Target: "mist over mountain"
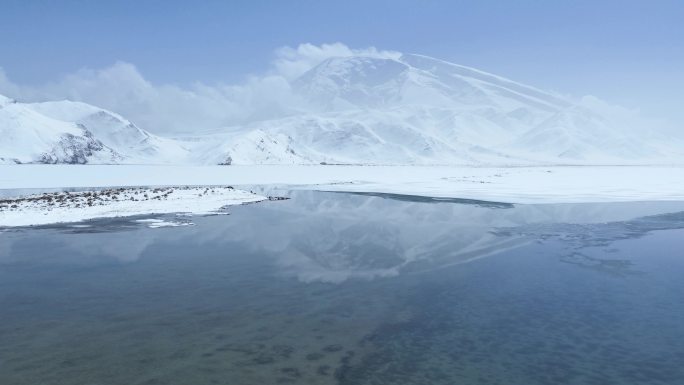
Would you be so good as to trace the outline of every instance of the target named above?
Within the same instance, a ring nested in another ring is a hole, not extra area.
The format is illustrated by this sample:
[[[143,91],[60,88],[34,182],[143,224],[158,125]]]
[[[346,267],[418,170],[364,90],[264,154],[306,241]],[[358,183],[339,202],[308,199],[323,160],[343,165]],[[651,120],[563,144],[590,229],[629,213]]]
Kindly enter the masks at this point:
[[[272,81],[274,92],[285,89],[287,95],[258,102],[260,111],[242,118],[243,123],[209,129],[200,121],[186,131],[198,133],[168,138],[152,134],[117,114],[85,103],[65,101],[34,103],[19,103],[4,96],[0,101],[0,163],[131,163],[220,164],[381,164],[517,165],[534,164],[668,164],[684,160],[683,142],[659,132],[651,123],[603,106],[602,102],[589,98],[577,101],[475,69],[420,55],[391,53],[362,52],[326,58],[304,71],[289,71],[295,76]]]

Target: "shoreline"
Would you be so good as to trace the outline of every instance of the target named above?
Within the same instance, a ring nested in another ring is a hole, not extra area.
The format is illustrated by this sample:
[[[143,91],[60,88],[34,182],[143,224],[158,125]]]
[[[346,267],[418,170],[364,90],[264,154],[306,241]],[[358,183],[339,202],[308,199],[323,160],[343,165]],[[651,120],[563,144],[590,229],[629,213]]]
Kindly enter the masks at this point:
[[[57,192],[37,194],[0,199],[0,228],[24,227],[81,222],[93,219],[125,217],[158,214],[204,215],[221,213],[226,206],[260,202],[270,198],[228,186],[201,187],[175,186],[150,188],[142,187],[120,188],[108,188],[100,190],[87,190],[76,192]],[[161,227],[158,223],[153,226]]]
[[[684,201],[684,166],[571,166],[495,167],[399,166],[300,166],[296,165],[218,166],[143,166],[117,165],[111,166],[95,165],[85,166],[63,165],[0,166],[0,190],[11,190],[65,188],[104,188],[138,186],[214,186],[218,185],[279,187],[327,191],[399,194],[440,198],[453,198],[517,204],[570,203],[644,201]]]

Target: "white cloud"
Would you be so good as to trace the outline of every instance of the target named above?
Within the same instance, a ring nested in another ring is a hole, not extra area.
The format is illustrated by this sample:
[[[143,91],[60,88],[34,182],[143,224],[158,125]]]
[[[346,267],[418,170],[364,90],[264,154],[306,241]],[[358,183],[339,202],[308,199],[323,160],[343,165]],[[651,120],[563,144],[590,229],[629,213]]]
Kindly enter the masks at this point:
[[[172,85],[155,85],[146,80],[132,64],[120,62],[106,68],[97,70],[82,69],[57,81],[34,87],[14,85],[6,80],[0,82],[0,92],[21,101],[38,101],[66,99],[85,102],[117,112],[144,128],[157,132],[179,132],[221,125],[238,115],[239,111],[244,111],[227,94],[221,87],[213,87],[197,84],[184,88]]]
[[[15,98],[21,91],[19,87],[11,82],[8,78],[3,68],[0,67],[0,94],[5,95],[3,96],[11,97]]]
[[[276,59],[274,62],[274,66],[278,74],[290,79],[296,78],[308,70],[326,59],[333,57],[345,57],[359,55],[383,58],[397,58],[401,56],[401,53],[393,51],[382,51],[372,47],[364,49],[352,49],[340,42],[331,44],[323,44],[318,46],[307,43],[301,44],[296,48],[288,47],[282,47],[276,50]]]
[[[114,111],[129,119],[142,128],[158,133],[170,133],[193,132],[279,116],[300,108],[302,103],[291,91],[289,81],[327,58],[360,54],[381,57],[395,57],[401,55],[396,52],[380,51],[373,47],[359,50],[352,49],[340,43],[318,45],[302,44],[295,48],[283,47],[276,50],[272,67],[266,74],[250,77],[240,84],[234,85],[197,83],[185,86],[165,84],[161,85],[149,83],[133,64],[122,62],[100,69],[82,69],[51,82],[38,86],[25,86],[11,82],[0,67],[0,94],[27,102],[66,99],[85,102]]]

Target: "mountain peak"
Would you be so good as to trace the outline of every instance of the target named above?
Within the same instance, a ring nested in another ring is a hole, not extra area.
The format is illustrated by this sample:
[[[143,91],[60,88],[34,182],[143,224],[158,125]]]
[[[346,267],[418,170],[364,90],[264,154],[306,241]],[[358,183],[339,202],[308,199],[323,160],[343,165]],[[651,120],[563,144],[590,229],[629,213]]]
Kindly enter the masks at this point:
[[[406,72],[411,68],[394,59],[365,56],[329,57],[296,79],[293,83],[293,89],[314,105],[327,110],[343,110],[362,107],[374,107],[384,104],[389,100],[397,97],[397,88],[406,76]]]
[[[410,68],[408,66],[396,60],[392,59],[363,56],[353,56],[349,57],[335,57],[327,59],[302,76],[300,79],[309,79],[315,81],[325,79],[325,81],[331,82],[338,86],[345,86],[357,84],[363,84],[367,86],[377,86],[397,78]]]
[[[572,103],[557,96],[517,82],[479,70],[418,54],[404,54],[396,58],[359,55],[328,58],[299,77],[293,84],[293,89],[320,109],[327,111],[339,111],[357,108],[376,108],[407,105],[420,105],[444,108],[463,107],[467,106],[484,108],[503,109],[510,112],[523,108],[553,113],[572,106]]]

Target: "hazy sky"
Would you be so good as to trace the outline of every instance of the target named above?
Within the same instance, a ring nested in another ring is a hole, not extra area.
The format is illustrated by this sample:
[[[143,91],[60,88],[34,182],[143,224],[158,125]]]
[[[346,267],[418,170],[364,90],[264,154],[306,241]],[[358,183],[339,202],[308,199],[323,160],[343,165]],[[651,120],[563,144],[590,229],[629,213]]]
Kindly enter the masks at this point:
[[[120,61],[133,64],[144,78],[153,84],[183,87],[196,82],[207,84],[243,83],[249,74],[263,74],[271,68],[279,47],[340,42],[357,49],[373,46],[383,50],[419,53],[478,68],[545,89],[575,95],[591,94],[631,108],[642,107],[647,113],[682,117],[684,101],[684,1],[599,1],[536,1],[530,0],[500,1],[342,1],[174,1],[68,1],[0,0],[0,65],[10,82],[24,86],[37,86],[56,81],[83,68],[102,69]]]

